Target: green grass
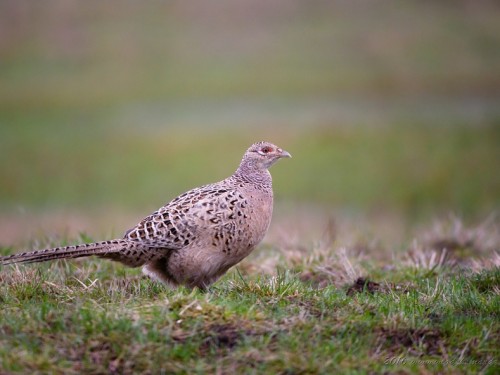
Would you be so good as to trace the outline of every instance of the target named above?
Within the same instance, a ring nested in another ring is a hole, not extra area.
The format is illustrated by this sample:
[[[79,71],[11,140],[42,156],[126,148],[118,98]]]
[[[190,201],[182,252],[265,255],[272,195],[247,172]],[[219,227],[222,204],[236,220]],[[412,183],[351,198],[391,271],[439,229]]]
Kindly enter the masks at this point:
[[[207,294],[185,290],[171,291],[136,277],[123,280],[99,279],[99,273],[93,273],[80,286],[70,277],[57,282],[47,273],[60,271],[59,267],[53,266],[37,274],[32,272],[27,281],[2,286],[2,347],[0,354],[3,370],[9,373],[23,373],[29,370],[54,373],[101,372],[138,373],[149,371],[214,372],[218,369],[226,372],[323,373],[338,369],[363,372],[408,370],[415,373],[425,369],[452,373],[458,370],[473,374],[487,368],[492,374],[498,366],[498,354],[500,296],[492,291],[480,292],[474,284],[477,277],[494,279],[490,285],[499,287],[500,269],[488,271],[475,276],[436,276],[423,279],[411,278],[413,289],[407,292],[370,293],[366,291],[348,297],[344,290],[330,286],[318,289],[300,281],[299,276],[284,272],[274,278],[266,277],[240,279],[233,273]],[[399,357],[402,363],[394,364],[386,361]],[[106,267],[108,272],[114,272],[113,267]]]
[[[423,373],[496,373],[500,365],[500,259],[493,249],[498,249],[496,226],[486,225],[454,231],[456,243],[466,247],[477,246],[475,258],[464,257],[457,247],[446,257],[434,257],[433,243],[450,239],[446,230],[433,228],[434,237],[427,235],[420,238],[425,244],[422,248],[411,247],[398,252],[389,261],[383,251],[368,250],[370,257],[352,248],[346,250],[338,238],[323,239],[320,243],[285,248],[276,243],[260,248],[247,260],[227,274],[206,293],[183,288],[172,290],[141,276],[139,271],[127,269],[111,262],[88,260],[3,268],[0,273],[0,368],[6,373],[52,373],[56,374],[97,373],[319,373],[345,372],[356,373],[382,372]],[[271,271],[264,272],[255,267],[271,261]],[[465,233],[469,233],[470,239],[462,243]]]
[[[199,129],[191,131],[177,129],[142,132],[138,129],[117,135],[109,128],[83,128],[55,129],[35,127],[24,132],[22,127],[4,130],[0,150],[0,156],[9,162],[0,164],[0,174],[5,177],[0,187],[0,206],[8,212],[24,206],[45,209],[56,207],[73,207],[90,208],[112,206],[133,210],[148,208],[152,210],[189,188],[224,178],[235,170],[246,147],[258,139],[270,139],[291,152],[294,157],[272,168],[277,199],[282,202],[302,202],[364,210],[389,209],[413,216],[445,212],[451,209],[462,215],[481,216],[500,207],[500,179],[498,170],[500,132],[497,122],[480,127],[456,126],[431,127],[393,123],[385,126],[317,127],[308,130],[258,129],[253,134],[244,129],[217,131]]]

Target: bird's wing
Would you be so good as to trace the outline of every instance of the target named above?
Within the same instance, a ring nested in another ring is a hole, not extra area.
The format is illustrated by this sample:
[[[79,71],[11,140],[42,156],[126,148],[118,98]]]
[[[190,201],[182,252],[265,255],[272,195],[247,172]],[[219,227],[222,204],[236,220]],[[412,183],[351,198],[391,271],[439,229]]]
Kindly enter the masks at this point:
[[[218,225],[230,211],[232,202],[243,199],[240,193],[232,189],[225,187],[219,183],[204,186],[189,191],[181,195],[148,216],[135,226],[126,232],[124,238],[139,242],[145,246],[177,250],[189,245],[193,241],[211,232],[210,228]]]

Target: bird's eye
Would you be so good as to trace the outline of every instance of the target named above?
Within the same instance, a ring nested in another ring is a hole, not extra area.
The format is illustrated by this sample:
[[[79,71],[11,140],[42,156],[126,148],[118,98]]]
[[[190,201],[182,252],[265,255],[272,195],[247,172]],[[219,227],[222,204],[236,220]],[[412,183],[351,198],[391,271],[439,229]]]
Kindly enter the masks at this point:
[[[263,147],[261,150],[261,153],[266,154],[271,153],[269,152],[273,152],[273,148],[272,148],[268,146],[265,146],[267,147]]]

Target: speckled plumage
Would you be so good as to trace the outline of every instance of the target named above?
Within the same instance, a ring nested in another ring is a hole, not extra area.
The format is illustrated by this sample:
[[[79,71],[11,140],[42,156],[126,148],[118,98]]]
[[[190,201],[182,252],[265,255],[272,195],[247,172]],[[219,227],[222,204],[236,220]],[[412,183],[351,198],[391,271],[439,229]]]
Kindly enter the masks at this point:
[[[185,285],[204,289],[213,283],[231,267],[247,256],[263,238],[271,222],[273,203],[272,180],[268,168],[282,157],[290,157],[289,153],[268,142],[259,142],[252,145],[246,152],[236,172],[225,180],[193,189],[179,196],[144,219],[133,228],[126,232],[124,238],[90,244],[62,247],[12,255],[0,258],[0,264],[25,263],[40,262],[54,259],[83,257],[92,255],[121,262],[128,266],[135,267],[142,266],[144,274],[171,285]]]

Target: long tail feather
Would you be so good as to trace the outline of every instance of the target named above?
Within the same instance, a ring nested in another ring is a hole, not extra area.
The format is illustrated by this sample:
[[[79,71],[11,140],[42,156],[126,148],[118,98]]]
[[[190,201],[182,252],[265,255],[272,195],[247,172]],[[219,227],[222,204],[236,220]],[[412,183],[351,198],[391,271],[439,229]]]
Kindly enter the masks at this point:
[[[130,241],[122,239],[118,239],[116,240],[104,241],[95,243],[75,245],[71,246],[59,247],[36,251],[21,253],[8,256],[0,257],[0,264],[5,265],[19,263],[29,263],[49,261],[54,259],[73,258],[85,257],[95,255],[105,258],[115,259],[121,261],[120,257],[117,253],[130,246]]]

